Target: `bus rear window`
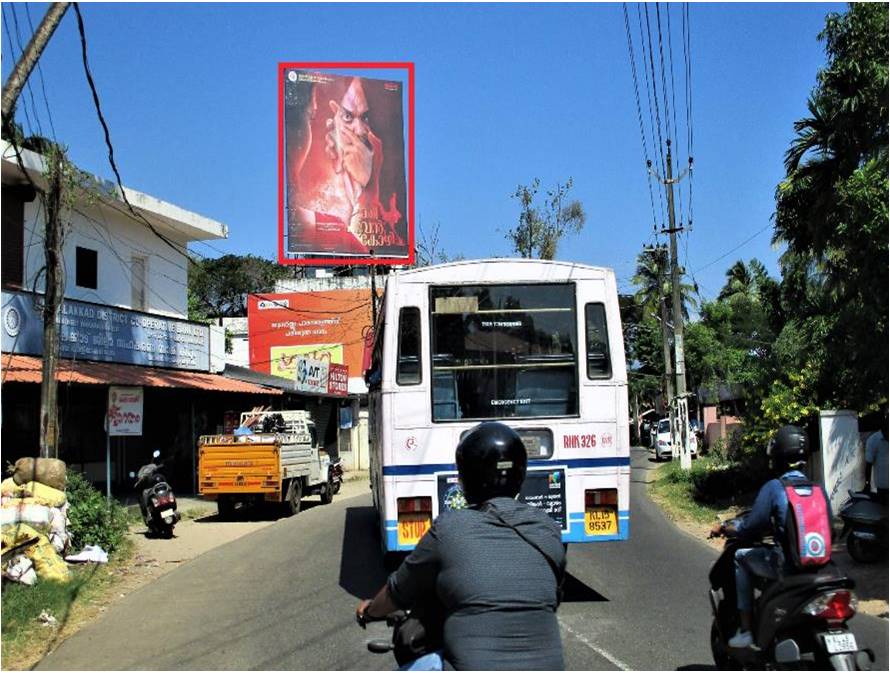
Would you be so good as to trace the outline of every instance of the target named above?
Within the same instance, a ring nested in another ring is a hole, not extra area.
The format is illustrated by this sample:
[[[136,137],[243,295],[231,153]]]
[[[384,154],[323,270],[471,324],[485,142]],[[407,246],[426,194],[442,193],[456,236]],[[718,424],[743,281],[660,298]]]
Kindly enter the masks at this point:
[[[611,361],[607,330],[605,307],[603,303],[590,303],[585,306],[586,340],[587,374],[589,379],[611,378]]]
[[[420,313],[417,307],[403,307],[399,312],[398,345],[396,380],[398,385],[415,385],[421,383],[420,356]]]
[[[568,283],[459,286],[437,286],[430,289],[433,396],[433,421],[531,417],[574,416],[578,414],[577,331],[574,284]]]

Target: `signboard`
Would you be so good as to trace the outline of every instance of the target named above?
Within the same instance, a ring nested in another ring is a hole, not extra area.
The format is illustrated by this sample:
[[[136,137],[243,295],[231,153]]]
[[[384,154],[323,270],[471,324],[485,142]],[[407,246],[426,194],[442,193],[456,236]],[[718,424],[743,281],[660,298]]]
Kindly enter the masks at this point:
[[[298,358],[305,358],[346,366],[351,375],[360,377],[362,372],[363,332],[372,323],[370,293],[367,288],[318,292],[284,293],[253,295],[248,296],[248,332],[250,369],[290,379],[296,379]]]
[[[401,80],[408,76],[409,95],[408,177],[413,176],[413,64],[341,64],[279,63],[279,262],[283,264],[412,264],[414,254],[413,235],[413,196],[406,182],[404,87],[403,81],[374,79],[352,75],[320,73],[316,68],[359,71],[363,68],[389,69]]]
[[[561,530],[567,530],[565,479],[564,469],[532,469],[528,470],[519,495],[519,500],[544,511],[557,523]],[[438,497],[440,513],[454,509],[466,508],[466,501],[458,481],[458,474],[454,472],[438,474]]]
[[[142,387],[129,387],[109,386],[106,423],[108,436],[142,436],[143,410],[144,392]]]
[[[858,417],[854,411],[838,410],[819,411],[819,432],[820,450],[813,462],[815,480],[822,482],[829,498],[832,511],[837,513],[849,497],[848,490],[860,490],[864,482],[864,466],[865,462],[864,449],[858,431]]]
[[[329,395],[346,397],[348,393],[348,381],[349,375],[347,366],[331,363],[328,368],[328,389],[327,391]]]
[[[93,303],[65,299],[60,310],[59,336],[61,358],[205,371],[209,371],[209,329],[207,325]],[[41,356],[43,352],[42,294],[2,291],[2,352]]]
[[[296,359],[295,374],[294,378],[295,382],[295,389],[303,392],[326,395],[328,387],[328,361],[299,357]]]

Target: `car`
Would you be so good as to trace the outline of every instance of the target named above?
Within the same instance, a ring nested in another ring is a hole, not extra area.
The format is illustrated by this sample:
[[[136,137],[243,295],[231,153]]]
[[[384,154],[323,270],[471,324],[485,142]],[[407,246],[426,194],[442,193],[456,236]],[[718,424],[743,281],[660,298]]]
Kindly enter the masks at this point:
[[[672,454],[672,443],[670,429],[670,418],[663,418],[658,421],[657,425],[653,427],[654,439],[652,443],[655,454],[655,460],[659,461],[665,458],[671,458]],[[697,454],[698,439],[696,434],[690,426],[690,453],[694,458]]]

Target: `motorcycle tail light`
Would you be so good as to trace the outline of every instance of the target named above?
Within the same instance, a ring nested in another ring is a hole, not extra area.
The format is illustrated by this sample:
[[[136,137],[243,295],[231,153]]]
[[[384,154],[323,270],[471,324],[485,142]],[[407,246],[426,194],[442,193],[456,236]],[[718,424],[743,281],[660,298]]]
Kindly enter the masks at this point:
[[[153,506],[157,507],[159,504],[159,499],[156,497],[152,497],[151,500]]]
[[[857,612],[858,600],[854,592],[844,590],[823,593],[811,601],[803,608],[803,612],[812,616],[832,622],[842,622],[852,617]]]

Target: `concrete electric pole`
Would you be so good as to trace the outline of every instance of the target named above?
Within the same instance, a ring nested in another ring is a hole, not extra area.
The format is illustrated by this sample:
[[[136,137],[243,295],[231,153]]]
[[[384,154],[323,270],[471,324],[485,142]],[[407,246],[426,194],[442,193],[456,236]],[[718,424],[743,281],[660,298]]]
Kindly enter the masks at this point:
[[[680,272],[677,251],[677,233],[683,231],[683,227],[676,224],[673,186],[684,178],[685,173],[673,178],[671,140],[667,139],[666,174],[664,178],[655,174],[656,178],[665,185],[668,207],[668,228],[663,232],[669,234],[670,244],[670,258],[675,366],[676,394],[672,402],[674,412],[671,416],[676,418],[676,427],[672,427],[672,433],[675,437],[674,446],[679,446],[679,456],[682,469],[691,469],[691,456],[689,443],[688,396],[686,384],[683,318],[682,311],[682,300],[680,286]]]

